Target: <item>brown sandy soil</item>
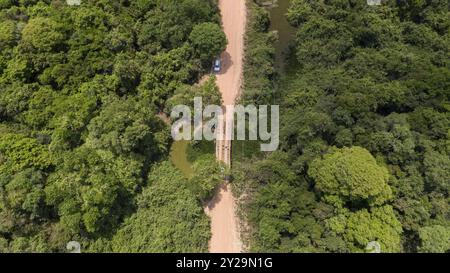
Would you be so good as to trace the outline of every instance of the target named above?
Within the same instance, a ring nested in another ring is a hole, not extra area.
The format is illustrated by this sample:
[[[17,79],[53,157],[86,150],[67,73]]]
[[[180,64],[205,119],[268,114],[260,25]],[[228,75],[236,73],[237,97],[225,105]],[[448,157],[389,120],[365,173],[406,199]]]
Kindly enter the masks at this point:
[[[221,11],[223,28],[228,40],[228,45],[225,52],[221,56],[223,65],[222,70],[217,76],[217,83],[223,98],[224,105],[233,105],[240,92],[243,66],[244,42],[244,37],[246,21],[246,7],[245,0],[219,0],[219,6]],[[238,221],[235,211],[235,201],[231,192],[230,185],[226,182],[220,186],[216,195],[205,209],[206,213],[210,216],[211,220],[212,237],[210,243],[210,252],[217,253],[217,252],[224,253],[229,252],[236,253],[242,251],[242,244],[240,240],[238,225]],[[216,140],[216,156],[218,160],[224,162],[228,167],[231,163],[231,140]],[[228,120],[232,119],[232,109],[229,108],[223,120]],[[218,127],[218,135],[224,135],[229,129],[228,127],[222,130]]]

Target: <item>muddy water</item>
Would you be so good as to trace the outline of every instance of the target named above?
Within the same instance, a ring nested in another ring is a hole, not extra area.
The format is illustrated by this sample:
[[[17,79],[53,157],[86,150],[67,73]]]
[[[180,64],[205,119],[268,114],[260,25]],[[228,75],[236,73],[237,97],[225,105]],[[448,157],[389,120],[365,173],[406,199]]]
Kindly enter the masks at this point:
[[[193,173],[193,171],[190,163],[187,158],[187,148],[189,144],[189,141],[183,141],[185,140],[181,141],[176,141],[172,144],[170,154],[170,159],[173,165],[179,169],[186,177],[191,177]]]
[[[277,0],[273,7],[268,8],[270,15],[271,22],[270,31],[277,31],[279,39],[275,44],[276,54],[276,58],[275,63],[278,69],[283,69],[285,62],[286,55],[288,52],[290,42],[295,38],[296,29],[290,25],[286,19],[286,14],[290,5],[291,0]]]

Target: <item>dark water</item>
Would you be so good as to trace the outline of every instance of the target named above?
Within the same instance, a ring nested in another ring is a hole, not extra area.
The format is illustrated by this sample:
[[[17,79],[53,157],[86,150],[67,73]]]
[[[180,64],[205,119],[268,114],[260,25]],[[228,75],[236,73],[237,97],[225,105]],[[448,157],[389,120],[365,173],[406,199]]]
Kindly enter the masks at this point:
[[[286,19],[286,14],[290,5],[291,0],[278,0],[274,6],[274,7],[269,8],[271,22],[270,31],[277,31],[279,38],[275,45],[276,53],[276,58],[275,63],[278,69],[283,69],[285,62],[286,54],[289,48],[289,44],[295,37],[296,29],[290,25]]]
[[[176,141],[172,144],[170,152],[170,161],[171,159],[173,165],[179,169],[186,177],[190,177],[193,175],[193,171],[190,163],[187,158],[187,148],[189,144],[189,141],[181,140],[183,141]]]

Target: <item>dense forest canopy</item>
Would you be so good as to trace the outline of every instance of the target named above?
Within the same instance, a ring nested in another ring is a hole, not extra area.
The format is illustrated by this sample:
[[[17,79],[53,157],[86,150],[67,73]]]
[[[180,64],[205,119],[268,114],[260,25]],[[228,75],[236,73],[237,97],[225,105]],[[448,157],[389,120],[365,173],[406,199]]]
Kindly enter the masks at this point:
[[[62,252],[69,241],[76,240],[82,244],[82,251],[175,252],[206,251],[209,238],[209,221],[201,207],[203,201],[212,194],[209,185],[215,185],[221,170],[212,158],[204,158],[197,164],[201,174],[189,180],[167,162],[171,141],[169,128],[157,115],[170,109],[167,105],[179,102],[187,103],[195,94],[204,94],[212,102],[221,101],[213,78],[200,85],[196,84],[201,76],[210,69],[211,59],[225,49],[226,39],[221,29],[216,0],[143,0],[131,1],[83,0],[81,6],[68,6],[64,0],[0,0],[0,252]]]
[[[256,5],[252,5],[247,45],[246,83],[244,87],[244,100],[261,104],[273,103],[280,104],[281,113],[280,140],[281,150],[258,159],[253,158],[235,165],[236,193],[246,197],[242,205],[251,228],[247,230],[250,251],[297,252],[364,252],[369,242],[375,241],[380,244],[382,252],[450,252],[450,117],[449,113],[450,79],[450,3],[446,0],[427,1],[399,0],[382,1],[382,6],[368,6],[365,1],[341,0],[292,0],[287,19],[297,30],[287,61],[286,73],[278,74],[272,69],[274,52],[270,47],[275,35],[268,31],[268,12]]]
[[[64,252],[69,241],[80,241],[83,252],[206,252],[210,235],[209,221],[201,205],[212,197],[214,189],[223,178],[223,169],[212,156],[199,153],[192,165],[193,175],[186,177],[167,160],[171,144],[169,126],[161,117],[177,104],[191,104],[193,96],[202,96],[205,104],[222,102],[214,77],[198,82],[209,71],[212,59],[225,49],[227,39],[221,30],[217,0],[83,0],[81,6],[68,6],[64,0],[0,0],[0,252]],[[243,231],[251,252],[364,252],[370,242],[378,242],[382,252],[450,252],[450,4],[448,0],[387,0],[380,6],[368,6],[364,0],[293,0],[286,17],[296,30],[284,73],[276,71],[274,63],[276,33],[269,32],[270,21],[267,10],[250,0],[242,103],[280,104],[280,151],[265,154],[245,151],[233,164],[234,191],[241,203],[240,212],[248,223]]]

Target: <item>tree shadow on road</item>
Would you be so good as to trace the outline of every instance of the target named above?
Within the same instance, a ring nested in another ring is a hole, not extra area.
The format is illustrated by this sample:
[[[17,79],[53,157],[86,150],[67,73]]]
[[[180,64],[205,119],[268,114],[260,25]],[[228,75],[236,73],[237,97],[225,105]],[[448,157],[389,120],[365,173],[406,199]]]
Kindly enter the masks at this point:
[[[218,203],[222,200],[222,196],[221,191],[222,189],[225,193],[226,192],[228,191],[227,186],[227,182],[223,182],[216,187],[215,191],[214,196],[206,205],[206,209],[209,211],[213,210]]]

